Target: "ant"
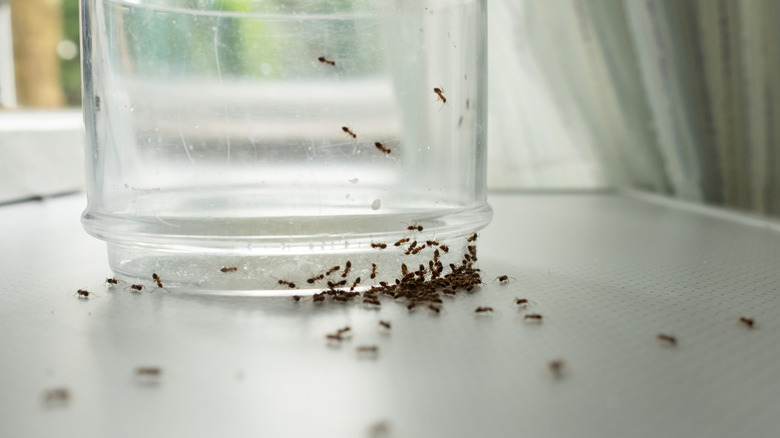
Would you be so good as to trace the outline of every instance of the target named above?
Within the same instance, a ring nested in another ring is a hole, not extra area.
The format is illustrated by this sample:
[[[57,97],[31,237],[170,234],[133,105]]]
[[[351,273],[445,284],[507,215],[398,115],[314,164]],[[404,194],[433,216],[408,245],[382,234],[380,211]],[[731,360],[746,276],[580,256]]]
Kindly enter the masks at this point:
[[[432,304],[430,304],[426,307],[430,310],[438,314],[439,314],[441,310],[440,307],[435,306]]]
[[[316,282],[317,281],[324,279],[325,275],[323,274],[318,275],[318,276],[307,279],[307,283],[312,284]]]
[[[529,320],[542,321],[542,315],[536,314],[528,314],[524,316],[524,319]]]
[[[563,375],[564,362],[562,360],[558,359],[552,361],[548,363],[548,367],[551,372],[555,378],[561,378]]]
[[[506,284],[509,280],[510,279],[515,279],[512,277],[507,276],[509,275],[503,275],[496,277],[495,281],[496,280],[498,281],[502,284]]]
[[[302,297],[298,295],[293,295],[292,298],[294,301],[299,302]]]
[[[236,272],[238,268],[236,267],[222,267],[220,270],[221,272],[226,273],[232,272]]]
[[[116,285],[118,285],[119,281],[118,279],[114,278],[106,278],[106,279],[104,283],[105,285],[106,283],[110,285],[109,287]]]
[[[479,234],[475,233],[473,235],[468,238],[467,237],[467,242],[473,242],[477,240]]]
[[[292,289],[297,287],[296,286],[295,283],[289,281],[283,280],[278,280],[278,285],[285,285]]]
[[[382,143],[378,142],[375,142],[375,147],[380,151],[385,154],[389,154],[391,153],[391,149],[385,147]]]
[[[321,294],[314,294],[312,297],[313,302],[323,302],[325,299],[325,295]]]
[[[330,60],[322,56],[320,56],[319,58],[318,56],[318,61],[322,63],[328,64],[332,66],[334,66],[336,65],[335,61]]]
[[[389,330],[391,329],[391,323],[388,321],[380,320],[379,323],[379,325]]]
[[[405,243],[410,241],[410,238],[403,238],[394,243],[394,246],[398,247]]]
[[[433,89],[434,93],[436,93],[438,97],[437,96],[437,100],[441,100],[445,105],[447,101],[447,100],[443,93],[444,93],[444,91],[443,87],[441,88],[436,87],[434,88]]]
[[[381,302],[378,299],[374,298],[364,298],[363,303],[367,304],[371,304],[377,306],[381,306]]]
[[[358,346],[355,350],[359,353],[369,353],[374,354],[378,353],[379,348],[378,347],[378,346],[373,345],[371,346]]]
[[[44,392],[43,398],[45,404],[62,403],[67,403],[70,399],[70,393],[69,389],[65,388],[54,388],[48,390]]]
[[[350,271],[351,267],[351,261],[347,261],[346,263],[344,272],[341,277],[344,278],[346,278]]]
[[[140,284],[132,284],[130,287],[132,290],[140,292],[145,286]]]
[[[449,251],[449,247],[447,246],[448,245],[443,244],[439,245],[439,249],[441,249],[444,253],[448,253]]]
[[[340,265],[337,265],[327,271],[327,272],[323,275],[328,276],[337,271],[341,269]]]
[[[739,321],[748,327],[752,329],[754,326],[754,319],[751,318],[741,317],[740,316]]]
[[[374,263],[372,263],[372,270],[370,276],[371,279],[375,279],[377,274],[376,273],[377,265]]]
[[[154,273],[152,275],[153,280],[154,280],[159,288],[164,288],[160,277],[158,274]]]
[[[492,307],[477,307],[475,311],[475,313],[480,313],[493,312],[493,311]]]
[[[350,289],[350,291],[353,291],[357,285],[361,282],[361,278],[359,277],[357,277],[353,283]]]
[[[421,232],[423,231],[423,227],[419,225],[411,225],[407,227],[407,230],[412,231],[417,231]]]
[[[158,367],[137,367],[135,370],[135,375],[140,376],[159,377],[162,373],[162,369]]]
[[[525,298],[516,298],[515,300],[515,304],[517,304],[519,306],[526,306],[529,304],[529,300]]]
[[[336,333],[337,334],[327,334],[325,335],[326,339],[330,340],[341,341],[343,340],[343,338],[340,334]]]
[[[343,126],[342,129],[342,131],[346,133],[352,137],[354,139],[356,139],[356,134],[351,131],[349,127],[345,126]]]
[[[440,245],[439,244],[439,242],[435,240],[427,240],[425,244],[431,247]]]
[[[335,289],[333,288],[340,287],[346,285],[346,280],[341,280],[343,281],[336,282],[328,281],[327,284],[330,289]]]
[[[78,298],[82,298],[87,299],[91,296],[94,295],[96,296],[97,295],[93,293],[86,290],[79,289],[74,295],[78,295]]]
[[[666,342],[671,345],[677,345],[677,340],[675,336],[664,334],[658,334],[656,339]]]
[[[408,275],[409,273],[408,268],[405,263],[402,263],[401,267],[402,271],[402,274],[404,277]]]
[[[351,331],[351,327],[349,326],[345,326],[344,328],[338,329],[337,329],[336,333],[340,335]]]
[[[382,243],[371,243],[371,247],[375,249],[386,249],[387,245],[388,244]]]

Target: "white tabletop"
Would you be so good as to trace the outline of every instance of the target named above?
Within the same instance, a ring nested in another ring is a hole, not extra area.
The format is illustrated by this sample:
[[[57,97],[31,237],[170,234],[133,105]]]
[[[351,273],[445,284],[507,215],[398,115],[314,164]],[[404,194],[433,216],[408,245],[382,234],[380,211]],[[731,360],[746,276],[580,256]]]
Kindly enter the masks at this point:
[[[318,306],[285,298],[214,298],[162,292],[131,294],[123,288],[107,289],[101,282],[110,275],[103,243],[86,235],[78,224],[84,197],[74,196],[0,207],[0,437],[284,436],[369,437],[371,427],[383,421],[391,437],[533,436],[538,437],[764,437],[780,435],[780,236],[775,225],[758,225],[618,194],[607,194],[491,195],[495,221],[480,235],[479,252],[486,283],[479,291],[445,300],[443,314],[417,310],[412,312],[386,298],[380,310],[369,310],[358,304]],[[355,334],[340,347],[328,346],[323,335],[348,324]],[[44,404],[43,392],[60,386],[70,390],[69,402]],[[159,366],[163,372],[156,384],[133,376],[137,366]],[[565,375],[556,379],[546,366],[554,358],[565,361]],[[358,356],[355,346],[378,345],[377,358]],[[678,346],[666,346],[655,337],[661,332],[677,336]],[[522,316],[530,311],[544,316],[542,324],[528,324]],[[529,310],[518,310],[512,300],[517,297],[533,300]],[[98,294],[86,301],[73,295],[82,287]],[[474,315],[476,306],[492,306],[494,315]],[[504,273],[515,278],[503,286],[491,279]],[[756,318],[754,330],[738,322],[740,316]],[[391,321],[392,329],[385,333],[376,325],[380,319]]]

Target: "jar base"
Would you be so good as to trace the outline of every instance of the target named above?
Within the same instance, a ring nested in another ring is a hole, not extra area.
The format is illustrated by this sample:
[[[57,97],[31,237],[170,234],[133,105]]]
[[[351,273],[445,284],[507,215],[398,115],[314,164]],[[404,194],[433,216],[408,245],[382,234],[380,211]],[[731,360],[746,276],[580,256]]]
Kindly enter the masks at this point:
[[[467,215],[472,221],[465,222],[459,217],[457,230],[452,227],[452,217],[443,220],[446,227],[425,227],[423,232],[405,230],[394,235],[385,235],[381,242],[369,236],[353,236],[336,239],[312,238],[306,243],[281,240],[274,242],[250,243],[227,245],[223,240],[213,245],[206,245],[204,240],[188,241],[179,235],[175,243],[160,244],[160,235],[147,242],[114,241],[107,239],[109,265],[118,278],[130,284],[143,284],[146,291],[160,289],[152,275],[158,274],[164,289],[170,292],[241,296],[274,296],[309,295],[330,288],[364,290],[382,282],[393,283],[404,275],[402,265],[415,272],[422,266],[427,269],[438,249],[439,259],[446,268],[451,263],[460,264],[470,245],[466,237],[486,226],[492,216],[490,208],[486,205]],[[396,241],[410,239],[397,246]]]

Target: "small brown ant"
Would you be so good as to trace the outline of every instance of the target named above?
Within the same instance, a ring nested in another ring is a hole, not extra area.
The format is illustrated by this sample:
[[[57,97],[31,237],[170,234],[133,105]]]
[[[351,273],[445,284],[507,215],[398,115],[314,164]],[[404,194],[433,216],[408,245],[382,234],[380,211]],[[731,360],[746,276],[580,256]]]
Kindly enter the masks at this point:
[[[520,306],[527,306],[529,302],[529,300],[525,298],[516,298],[514,303]]]
[[[137,367],[135,370],[135,375],[140,376],[159,377],[162,373],[162,369],[158,367]]]
[[[114,285],[118,285],[119,281],[118,279],[114,278],[106,278],[104,284],[106,283],[112,286]]]
[[[131,286],[130,284],[130,289],[140,292],[145,286],[140,284],[132,284]]]
[[[93,293],[86,290],[79,289],[74,295],[76,295],[81,299],[88,299],[91,295],[97,295]]]
[[[524,316],[524,319],[529,320],[542,321],[543,318],[542,315],[538,314],[528,314]]]
[[[344,278],[346,278],[350,271],[351,267],[351,262],[349,261],[347,261],[345,267],[344,272],[341,277]]]
[[[407,227],[407,230],[412,231],[417,231],[421,232],[423,231],[423,227],[419,225],[411,225]]]
[[[340,287],[346,285],[347,280],[342,280],[338,282],[336,282],[328,281],[327,284],[330,289],[335,289],[333,288]]]
[[[372,270],[370,276],[371,279],[375,279],[377,274],[376,273],[377,265],[374,263],[372,263]]]
[[[154,273],[152,275],[153,280],[154,280],[159,288],[164,288],[160,277],[158,274]]]
[[[336,333],[337,334],[327,334],[325,335],[326,339],[330,340],[341,341],[343,340],[343,338],[340,334]]]
[[[555,378],[561,378],[563,375],[564,362],[562,360],[558,359],[559,360],[554,360],[548,363],[548,368],[551,372]]]
[[[361,278],[359,277],[357,277],[353,283],[350,289],[350,291],[353,291],[356,287],[361,281]]]
[[[492,307],[477,307],[475,311],[475,313],[480,313],[493,312],[493,311]]]
[[[328,270],[328,271],[323,275],[328,276],[337,271],[341,269],[340,265],[337,265]]]
[[[349,326],[345,326],[344,328],[338,329],[337,328],[337,333],[340,335],[351,331],[351,327]]]
[[[407,276],[409,273],[408,268],[405,263],[402,263],[401,267],[403,276]]]
[[[355,350],[359,353],[369,353],[374,354],[378,353],[379,348],[378,347],[378,346],[373,345],[371,346],[358,346]]]
[[[285,285],[292,289],[297,287],[296,286],[295,283],[289,281],[283,280],[278,280],[278,285]]]
[[[352,137],[354,139],[356,139],[356,134],[352,132],[350,128],[346,126],[342,126],[342,131],[346,133]]]
[[[496,277],[495,281],[496,280],[503,284],[505,284],[510,280],[508,279],[513,278],[506,275],[502,275],[497,277]]]
[[[371,243],[371,247],[375,249],[386,249],[387,245],[388,244],[382,243]]]
[[[391,323],[388,321],[380,320],[379,323],[379,325],[389,330],[391,329]]]
[[[70,393],[69,389],[65,388],[54,388],[45,391],[43,395],[44,403],[49,404],[61,403],[62,404],[67,403],[70,399]]]
[[[410,238],[403,238],[394,243],[394,246],[400,246],[405,243],[410,241]]]
[[[445,105],[447,101],[447,100],[443,93],[444,93],[444,89],[442,88],[434,87],[436,88],[433,88],[434,93],[436,93],[438,97],[437,100],[441,100]]]
[[[745,317],[741,317],[740,316],[739,321],[748,327],[752,329],[754,326],[754,319]]]
[[[378,299],[374,298],[364,298],[363,303],[367,304],[371,304],[377,306],[381,306],[381,302]]]
[[[318,61],[322,63],[328,64],[332,66],[334,66],[336,65],[335,61],[330,60],[322,56],[320,56],[319,58],[318,56]]]
[[[448,253],[449,251],[449,247],[447,245],[443,244],[442,243],[439,247],[444,253]]]
[[[320,274],[320,275],[307,279],[307,283],[312,284],[316,282],[317,281],[324,279],[325,275],[324,274]]]
[[[325,295],[321,294],[314,294],[312,297],[313,302],[323,302],[325,299]]]
[[[438,314],[439,314],[441,310],[439,307],[432,305],[434,304],[430,304],[426,307],[430,310]]]
[[[656,339],[666,342],[671,345],[677,345],[677,340],[675,336],[664,334],[658,334]]]
[[[467,242],[473,242],[477,240],[479,234],[475,233],[473,235],[467,238]]]
[[[294,301],[298,302],[300,301],[302,297],[298,295],[293,295],[292,298]]]
[[[220,270],[221,272],[226,273],[232,272],[236,272],[238,268],[236,267],[222,267]]]
[[[391,153],[391,149],[385,147],[382,143],[378,142],[375,142],[375,147],[380,151],[385,154],[389,154]]]

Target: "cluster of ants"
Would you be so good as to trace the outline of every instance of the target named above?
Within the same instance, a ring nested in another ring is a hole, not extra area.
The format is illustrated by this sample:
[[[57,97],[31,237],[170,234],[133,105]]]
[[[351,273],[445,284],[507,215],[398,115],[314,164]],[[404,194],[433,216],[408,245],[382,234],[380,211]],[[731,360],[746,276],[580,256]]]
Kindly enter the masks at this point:
[[[320,275],[307,279],[307,283],[313,284],[340,271],[341,281],[327,280],[327,289],[313,295],[311,300],[315,303],[322,303],[329,297],[331,301],[344,302],[362,298],[363,304],[371,306],[381,306],[380,295],[389,296],[396,300],[404,300],[407,308],[412,310],[419,306],[426,306],[431,312],[439,313],[443,302],[439,294],[454,295],[460,290],[470,292],[482,283],[480,270],[472,265],[477,261],[476,245],[470,245],[460,264],[449,263],[449,272],[445,272],[445,267],[441,259],[443,253],[448,253],[450,249],[447,245],[434,240],[428,240],[419,243],[408,236],[395,242],[394,246],[401,247],[405,255],[415,255],[426,248],[433,249],[433,255],[427,264],[420,264],[417,270],[410,269],[405,263],[401,263],[401,276],[392,282],[381,281],[361,293],[354,290],[361,282],[361,276],[349,283],[347,279],[353,264],[347,260],[343,270],[340,265],[332,267]],[[421,225],[410,225],[407,230],[415,232],[424,231]],[[375,279],[377,275],[377,266],[372,262],[370,278]],[[386,243],[371,243],[372,248],[381,249],[388,248]],[[295,284],[285,280],[279,280],[279,284],[294,288]],[[468,243],[476,242],[477,233],[467,238]],[[292,298],[298,302],[303,297],[296,295]]]
[[[92,296],[98,295],[85,289],[80,289],[73,295],[77,295],[81,299],[88,299]],[[155,285],[156,284],[157,288],[162,289],[167,291],[162,282],[161,277],[156,273],[152,273],[152,280]],[[145,285],[138,283],[140,284],[131,284],[127,287],[130,291],[138,293],[147,288]],[[108,284],[110,288],[116,286],[122,281],[113,277],[111,278],[106,278],[104,284]]]

